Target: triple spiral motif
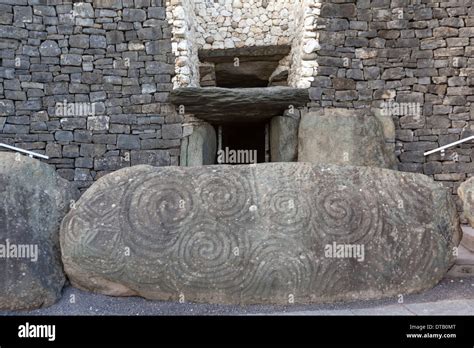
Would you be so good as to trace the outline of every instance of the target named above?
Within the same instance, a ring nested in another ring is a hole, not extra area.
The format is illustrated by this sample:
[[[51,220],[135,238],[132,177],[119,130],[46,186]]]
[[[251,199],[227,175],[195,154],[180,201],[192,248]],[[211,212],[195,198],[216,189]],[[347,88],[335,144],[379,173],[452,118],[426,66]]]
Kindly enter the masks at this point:
[[[388,199],[381,201],[377,198],[379,186],[365,187],[349,176],[346,180],[334,180],[329,172],[318,175],[309,172],[310,166],[294,171],[295,177],[280,178],[283,173],[267,173],[264,181],[252,167],[242,166],[232,170],[217,167],[189,169],[150,169],[139,171],[134,178],[118,182],[103,180],[101,189],[86,197],[64,220],[65,244],[83,267],[113,282],[146,285],[150,291],[157,289],[168,296],[193,293],[198,298],[209,298],[216,294],[224,294],[238,301],[257,301],[278,297],[283,299],[289,295],[305,298],[327,294],[353,286],[341,272],[365,271],[356,263],[327,259],[324,254],[324,246],[336,242],[340,244],[364,244],[367,251],[376,250],[370,245],[381,238],[387,239],[386,254],[396,256],[396,242],[386,238],[388,234],[386,216],[389,209],[395,209],[396,203]],[[417,266],[428,271],[431,267],[431,255],[424,255],[423,260],[413,261]],[[422,234],[412,242],[421,246],[424,242],[432,245],[435,241]],[[394,196],[399,195],[401,190],[393,187]],[[368,269],[367,279],[376,280]],[[415,199],[413,205],[424,204],[419,199]],[[302,178],[311,178],[306,183]]]

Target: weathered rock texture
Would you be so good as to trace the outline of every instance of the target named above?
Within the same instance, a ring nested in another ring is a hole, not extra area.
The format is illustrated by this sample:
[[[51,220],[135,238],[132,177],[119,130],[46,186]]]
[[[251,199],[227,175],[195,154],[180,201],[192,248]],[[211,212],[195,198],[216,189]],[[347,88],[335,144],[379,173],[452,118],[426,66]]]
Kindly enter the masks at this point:
[[[306,163],[273,163],[256,165],[152,168],[148,166],[127,168],[101,178],[82,196],[75,209],[64,219],[61,230],[61,244],[65,269],[74,286],[111,295],[138,295],[153,299],[165,299],[219,303],[287,303],[293,298],[296,303],[379,298],[429,289],[441,279],[454,260],[452,248],[459,244],[460,234],[457,212],[446,190],[426,176],[365,167],[311,165]],[[364,245],[365,257],[363,261],[326,257],[325,246],[334,243]]]
[[[78,194],[71,184],[57,175],[52,167],[39,161],[28,157],[1,152],[0,158],[0,309],[31,309],[51,305],[60,298],[62,288],[65,282],[59,247],[59,229],[61,221],[69,209],[70,201],[77,198]],[[13,248],[24,249],[21,253],[13,254]]]
[[[396,165],[395,153],[385,142],[383,126],[379,119],[366,110],[362,110],[335,108],[328,108],[303,114],[299,127],[298,162],[337,164],[346,164],[360,166],[371,166],[395,169]]]
[[[458,190],[458,194],[463,203],[463,215],[468,221],[472,228],[474,225],[474,177],[464,182],[459,186]]]

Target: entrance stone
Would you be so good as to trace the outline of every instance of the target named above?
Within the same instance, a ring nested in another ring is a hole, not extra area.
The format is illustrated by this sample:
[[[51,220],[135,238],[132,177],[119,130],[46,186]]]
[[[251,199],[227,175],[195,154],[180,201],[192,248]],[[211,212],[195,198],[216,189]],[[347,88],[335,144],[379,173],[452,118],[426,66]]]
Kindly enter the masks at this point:
[[[426,290],[438,283],[454,262],[453,247],[459,244],[461,234],[456,209],[447,190],[427,176],[378,168],[326,165],[314,165],[307,163],[267,163],[258,165],[183,167],[162,168],[147,166],[125,168],[101,178],[82,196],[77,205],[64,219],[61,230],[61,244],[64,267],[73,285],[83,289],[119,296],[138,295],[151,299],[229,304],[266,303],[276,304],[345,301],[382,298]]]

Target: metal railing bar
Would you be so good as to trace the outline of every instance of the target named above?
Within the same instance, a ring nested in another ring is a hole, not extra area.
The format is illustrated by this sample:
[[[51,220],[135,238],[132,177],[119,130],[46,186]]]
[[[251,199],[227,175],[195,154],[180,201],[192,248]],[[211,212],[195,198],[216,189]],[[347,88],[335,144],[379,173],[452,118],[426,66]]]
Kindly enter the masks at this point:
[[[45,159],[49,159],[49,157],[38,153],[26,150],[16,147],[2,143],[0,143],[0,147],[2,147],[15,151],[29,155],[31,157],[37,157]]]
[[[431,155],[429,154],[435,153],[440,151],[444,151],[446,149],[457,145],[474,139],[474,136],[470,136],[470,137],[462,139],[458,141],[445,145],[435,149],[429,151],[424,153],[424,156]]]

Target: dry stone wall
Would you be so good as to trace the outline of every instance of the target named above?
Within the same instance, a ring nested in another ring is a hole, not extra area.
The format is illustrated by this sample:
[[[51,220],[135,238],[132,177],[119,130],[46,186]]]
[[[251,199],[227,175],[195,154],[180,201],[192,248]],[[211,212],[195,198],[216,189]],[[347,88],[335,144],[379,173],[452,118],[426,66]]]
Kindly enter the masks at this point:
[[[87,0],[82,2],[62,0],[0,0],[0,142],[46,154],[61,176],[76,183],[80,187],[87,187],[96,179],[111,171],[137,164],[166,165],[178,164],[179,149],[182,132],[181,116],[174,112],[174,107],[166,102],[172,86],[171,79],[174,72],[174,56],[171,50],[171,31],[166,20],[166,11],[162,0]]]
[[[425,157],[424,152],[469,136],[474,126],[474,111],[472,107],[474,99],[474,5],[471,0],[343,0],[339,1],[324,1],[318,21],[319,40],[321,48],[318,52],[318,74],[310,90],[313,106],[332,106],[352,108],[372,108],[375,113],[392,116],[396,126],[396,147],[400,170],[428,174],[449,187],[455,195],[459,184],[474,173],[472,145],[466,143],[456,148]],[[458,209],[462,208],[461,203],[457,197]]]

